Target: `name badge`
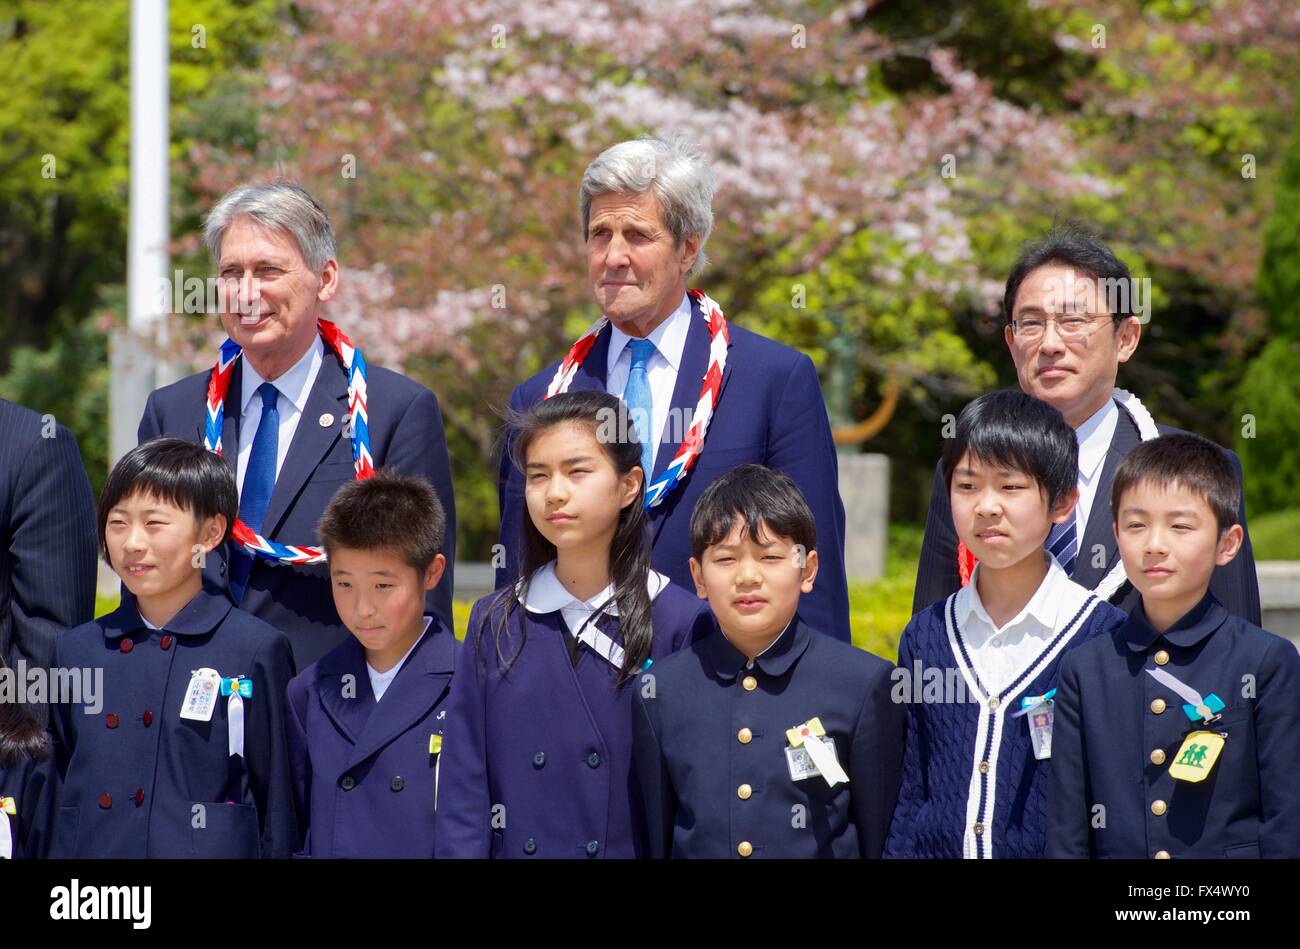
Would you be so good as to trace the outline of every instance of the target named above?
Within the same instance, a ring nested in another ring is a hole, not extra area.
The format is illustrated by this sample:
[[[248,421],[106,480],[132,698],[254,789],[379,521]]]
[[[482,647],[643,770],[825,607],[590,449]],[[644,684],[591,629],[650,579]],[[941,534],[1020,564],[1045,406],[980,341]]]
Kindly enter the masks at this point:
[[[222,678],[216,669],[202,668],[192,672],[191,679],[186,691],[180,713],[180,718],[197,721],[210,722],[221,690]]]
[[[798,747],[788,747],[784,749],[791,778],[795,781],[800,781],[813,777],[822,777],[822,772],[814,761],[806,746],[802,745]],[[822,746],[827,748],[832,758],[839,764],[833,738],[822,738]]]
[[[1034,754],[1037,760],[1048,760],[1051,755],[1051,736],[1054,717],[1054,697],[1057,689],[1053,689],[1044,695],[1022,697],[1021,707],[1012,717],[1026,716]]]
[[[1216,764],[1225,742],[1225,736],[1221,733],[1201,730],[1190,733],[1185,739],[1169,769],[1169,774],[1175,779],[1194,783],[1204,780]]]

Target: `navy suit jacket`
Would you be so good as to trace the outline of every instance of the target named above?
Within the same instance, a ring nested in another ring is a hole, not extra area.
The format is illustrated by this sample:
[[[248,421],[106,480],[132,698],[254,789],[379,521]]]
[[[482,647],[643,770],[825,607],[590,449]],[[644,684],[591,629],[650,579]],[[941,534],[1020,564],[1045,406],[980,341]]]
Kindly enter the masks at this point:
[[[430,737],[443,735],[447,699],[459,645],[450,630],[437,617],[409,655],[379,702],[374,699],[362,645],[352,636],[291,681],[287,691],[287,729],[297,811],[305,841],[302,856],[325,858],[431,858],[434,853],[434,822],[440,775],[440,752],[433,749]]]
[[[12,668],[20,658],[30,666],[50,667],[56,639],[63,631],[89,621],[93,615],[96,575],[96,537],[94,499],[74,436],[63,425],[46,424],[38,413],[0,398],[0,657]],[[30,709],[43,725],[47,720],[46,707]]]
[[[648,515],[653,545],[652,566],[688,591],[695,591],[688,564],[691,553],[689,521],[697,499],[715,478],[744,463],[761,463],[790,475],[804,494],[816,521],[819,570],[813,592],[802,598],[800,608],[814,627],[847,642],[850,638],[848,594],[844,560],[845,516],[838,488],[837,456],[817,375],[811,360],[802,353],[731,323],[728,327],[731,339],[718,402],[702,450],[685,478]],[[506,555],[505,567],[497,570],[497,588],[518,576],[521,518],[525,513],[523,478],[511,462],[508,432],[498,483],[501,522],[499,538]],[[709,335],[697,302],[691,298],[691,319],[671,403],[682,419],[694,411],[709,358]],[[604,390],[611,330],[604,328],[571,383],[570,391]],[[520,413],[542,399],[557,367],[557,361],[516,387],[510,399],[510,410]],[[677,452],[686,425],[675,426],[671,416],[656,454],[654,476],[659,476]]]
[[[1121,558],[1112,527],[1110,499],[1116,469],[1129,452],[1142,442],[1135,424],[1124,409],[1119,406],[1119,418],[1103,466],[1072,579],[1086,589],[1093,589]],[[943,600],[961,587],[956,558],[958,537],[952,521],[949,494],[940,462],[936,467],[931,500],[918,567],[913,606],[913,616],[934,603]],[[1228,611],[1257,625],[1262,621],[1258,582],[1243,498],[1238,517],[1244,533],[1241,549],[1230,564],[1214,569],[1209,587]],[[1124,612],[1131,612],[1141,597],[1138,591],[1126,579],[1109,601]],[[1092,552],[1101,547],[1105,552],[1104,566],[1096,566]],[[1236,453],[1223,449],[1230,457],[1241,481],[1241,465]],[[1177,429],[1157,424],[1159,435],[1182,433]]]
[[[559,612],[533,613],[516,606],[511,612],[501,647],[505,659],[520,651],[508,670],[502,670],[489,611],[495,593],[477,601],[472,611],[466,643],[458,658],[446,735],[436,845],[437,857],[491,858],[627,858],[644,855],[643,817],[632,771],[632,691],[646,687],[664,656],[715,629],[706,603],[668,582],[652,602],[651,669],[620,684],[615,668],[583,644],[575,666],[570,656],[570,637]],[[621,645],[617,617],[604,616],[596,627]]]
[[[283,695],[292,673],[289,643],[281,633],[235,607],[223,593],[206,587],[160,630],[146,627],[129,593],[115,611],[68,632],[57,641],[56,660],[61,669],[101,671],[103,687],[98,704],[65,702],[55,705],[52,718],[57,764],[62,781],[51,856],[59,858],[289,857],[298,848],[283,713]],[[244,756],[229,755],[229,707],[227,698],[218,698],[209,722],[180,718],[193,670],[212,668],[223,677],[246,676],[252,683],[252,696],[244,702]]]
[[[39,859],[48,856],[58,796],[58,775],[53,752],[47,737],[47,754],[38,760],[26,755],[6,768],[0,765],[0,797],[12,798],[17,813],[8,817],[12,859]]]
[[[1300,655],[1293,644],[1232,615],[1209,593],[1190,612],[1162,634],[1150,627],[1139,603],[1125,625],[1070,652],[1063,662],[1056,702],[1047,815],[1047,857],[1151,858],[1162,852],[1173,858],[1300,858],[1300,784],[1294,775],[1300,756]],[[1177,781],[1168,773],[1187,735],[1203,728],[1228,736],[1210,773],[1200,782]],[[1212,692],[1225,703],[1218,720],[1208,725],[1193,722],[1181,709],[1186,700],[1145,672],[1160,667],[1205,697]]]
[[[347,381],[338,359],[328,350],[311,390],[265,513],[263,535],[285,544],[317,545],[316,525],[332,495],[354,476],[351,440],[342,436],[347,414]],[[367,366],[368,415],[372,457],[376,468],[388,466],[406,474],[422,476],[436,489],[447,516],[443,551],[448,564],[441,582],[426,596],[426,609],[450,625],[456,529],[455,506],[447,447],[437,398],[427,388],[388,369]],[[334,607],[327,566],[289,567],[256,558],[240,607],[284,632],[291,642],[296,669],[303,669],[350,636]],[[204,371],[152,392],[137,433],[141,442],[163,435],[202,442],[209,371]],[[232,470],[237,472],[242,358],[235,365],[224,410],[223,452]],[[206,581],[228,591],[228,565],[232,544],[227,544],[206,561]],[[334,419],[324,428],[317,421],[327,413]]]
[[[634,745],[636,769],[644,796],[651,856],[682,858],[770,857],[787,858],[879,858],[899,791],[906,724],[906,707],[891,700],[891,662],[815,633],[796,616],[781,637],[751,665],[720,631],[657,665],[654,692],[639,691],[635,700]],[[794,781],[788,768],[786,730],[818,717],[850,782],[832,787],[819,775]]]

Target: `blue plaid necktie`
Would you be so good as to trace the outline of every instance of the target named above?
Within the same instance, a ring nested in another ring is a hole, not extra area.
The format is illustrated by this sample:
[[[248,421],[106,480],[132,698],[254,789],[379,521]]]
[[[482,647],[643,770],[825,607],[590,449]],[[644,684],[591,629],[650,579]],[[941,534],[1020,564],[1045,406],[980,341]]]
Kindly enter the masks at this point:
[[[254,438],[240,493],[239,516],[249,528],[258,533],[262,531],[266,511],[275,484],[278,447],[279,416],[277,403],[278,391],[273,383],[265,382],[256,390],[262,399],[262,412]],[[242,550],[236,550],[231,565],[230,588],[236,603],[241,603],[254,559]]]
[[[1047,546],[1049,551],[1058,562],[1067,575],[1072,577],[1077,558],[1077,542],[1076,511],[1072,510],[1069,519],[1061,524],[1054,525],[1048,539]]]
[[[648,378],[647,363],[656,350],[655,344],[647,339],[632,339],[629,343],[631,366],[623,398],[628,408],[629,416],[640,439],[645,482],[649,484],[653,471],[653,455],[652,396]]]

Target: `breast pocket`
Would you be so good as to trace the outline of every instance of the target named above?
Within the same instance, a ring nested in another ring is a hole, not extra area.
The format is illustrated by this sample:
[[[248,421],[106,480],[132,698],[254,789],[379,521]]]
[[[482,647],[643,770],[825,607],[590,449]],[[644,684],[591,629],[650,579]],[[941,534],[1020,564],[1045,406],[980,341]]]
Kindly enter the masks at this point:
[[[260,844],[257,809],[251,805],[217,802],[195,802],[190,809],[190,835],[192,855],[197,858],[254,859],[260,856]]]

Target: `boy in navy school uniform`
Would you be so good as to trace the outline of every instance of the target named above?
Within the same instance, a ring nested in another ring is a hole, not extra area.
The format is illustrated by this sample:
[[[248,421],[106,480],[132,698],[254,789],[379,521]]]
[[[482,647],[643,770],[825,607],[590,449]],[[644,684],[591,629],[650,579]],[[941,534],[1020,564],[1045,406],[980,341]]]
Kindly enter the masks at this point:
[[[722,632],[656,664],[645,676],[654,688],[639,688],[635,702],[634,757],[646,808],[651,856],[681,858],[752,857],[879,857],[897,793],[905,718],[902,707],[890,701],[891,663],[805,626],[797,614],[800,595],[811,591],[817,571],[816,528],[811,511],[791,478],[762,466],[746,464],[714,481],[700,498],[691,516],[692,571],[699,598],[707,599]]]
[[[289,739],[296,801],[305,843],[301,856],[324,858],[432,857],[445,709],[458,643],[438,616],[424,614],[425,592],[436,587],[446,567],[443,545],[446,518],[437,495],[424,480],[382,470],[370,479],[347,483],[328,503],[317,530],[328,556],[334,602],[352,636],[292,680],[287,689]]]
[[[1214,568],[1229,563],[1241,547],[1243,531],[1237,520],[1241,492],[1231,461],[1221,448],[1195,435],[1165,435],[1136,447],[1116,471],[1112,500],[1114,527],[1127,576],[1143,596],[1122,628],[1075,651],[1062,666],[1048,814],[1048,857],[1175,858],[1300,857],[1300,785],[1294,773],[1300,762],[1300,655],[1291,643],[1227,612],[1208,589]]]
[[[282,708],[283,691],[293,672],[290,645],[282,633],[234,607],[225,594],[203,587],[203,558],[227,540],[239,505],[230,465],[198,444],[163,437],[135,447],[120,460],[108,477],[98,507],[100,551],[125,584],[119,608],[58,638],[54,669],[102,673],[102,694],[94,705],[64,699],[54,706],[52,720],[57,762],[62,781],[51,857],[289,857],[297,845]]]
[[[1125,615],[1069,579],[1069,569],[1077,554],[1071,532],[1057,545],[1066,566],[1043,548],[1054,525],[1069,525],[1077,496],[1077,438],[1058,410],[1016,389],[982,395],[963,409],[941,458],[958,536],[979,561],[967,586],[912,617],[899,645],[899,695],[908,705],[908,730],[902,782],[884,856],[912,858],[1039,858],[1044,852],[1048,760],[1053,754],[1053,701],[1061,658],[1081,643],[1121,625]]]

